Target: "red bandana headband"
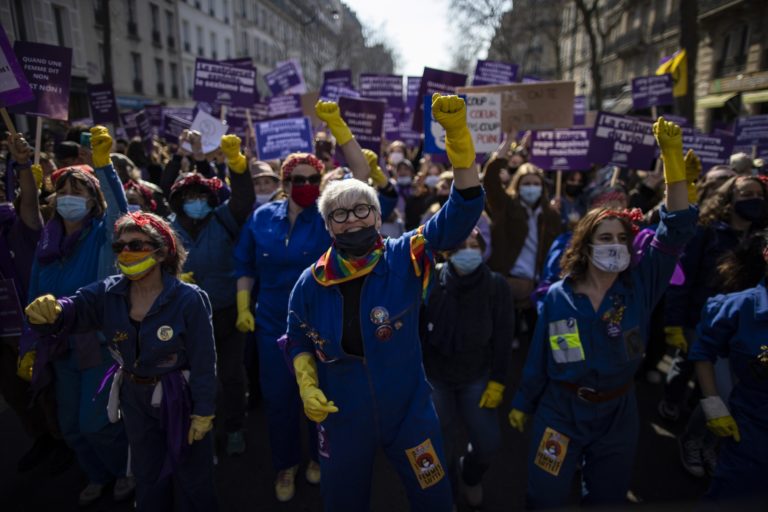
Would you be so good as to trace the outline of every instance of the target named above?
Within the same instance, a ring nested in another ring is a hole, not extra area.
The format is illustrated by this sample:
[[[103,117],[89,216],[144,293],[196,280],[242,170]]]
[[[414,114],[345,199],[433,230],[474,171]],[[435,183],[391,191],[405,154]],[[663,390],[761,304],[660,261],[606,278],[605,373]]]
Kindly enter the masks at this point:
[[[140,193],[149,206],[152,212],[156,211],[157,205],[156,201],[153,199],[152,192],[150,189],[132,180],[128,180],[123,186],[126,192],[130,190],[135,190]]]
[[[598,217],[598,222],[611,217],[625,218],[630,222],[633,235],[637,234],[639,232],[640,228],[637,223],[641,222],[644,218],[642,210],[638,208],[632,208],[634,209],[614,210],[606,210]]]
[[[214,195],[223,185],[222,181],[219,178],[215,177],[208,179],[199,174],[195,173],[178,180],[171,188],[171,194],[182,188],[191,185],[198,184],[208,188]]]
[[[324,169],[324,164],[315,156],[309,153],[296,153],[289,155],[282,165],[281,170],[283,180],[288,179],[296,166],[303,164],[308,165],[316,169],[319,173],[323,173]]]
[[[95,188],[95,190],[100,190],[100,185],[98,180],[94,174],[92,168],[87,165],[75,165],[57,169],[52,173],[51,178],[52,182],[55,186],[58,180],[75,173],[79,173],[85,177],[87,182]]]
[[[176,255],[176,246],[175,239],[169,227],[152,216],[141,212],[132,212],[124,215],[115,223],[115,234],[117,234],[121,226],[130,220],[132,220],[138,227],[142,228],[149,225],[155,229],[164,239],[169,250],[170,255]]]

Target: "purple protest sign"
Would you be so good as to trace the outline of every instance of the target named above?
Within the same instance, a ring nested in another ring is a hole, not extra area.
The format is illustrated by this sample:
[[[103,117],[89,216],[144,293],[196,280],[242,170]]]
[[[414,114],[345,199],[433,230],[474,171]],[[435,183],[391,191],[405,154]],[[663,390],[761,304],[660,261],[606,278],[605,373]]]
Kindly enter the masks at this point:
[[[163,115],[171,115],[178,118],[187,120],[191,122],[194,118],[193,112],[193,108],[187,107],[163,107]]]
[[[655,154],[656,143],[652,131],[652,123],[638,120],[632,117],[603,112],[599,112],[596,120],[594,133],[590,144],[589,161],[598,165],[610,164],[622,167],[645,170],[649,169]]]
[[[68,120],[69,108],[69,95],[72,53],[72,49],[58,46],[22,41],[16,41],[14,48],[17,58],[23,69],[34,95],[33,101],[14,105],[10,110],[15,113],[38,116],[64,121]]]
[[[179,136],[185,129],[189,129],[191,125],[191,121],[171,115],[165,114],[163,120],[163,125],[162,134],[165,140],[170,143],[178,144]]]
[[[94,124],[110,123],[119,126],[119,116],[113,88],[111,83],[104,83],[102,84],[87,84],[87,90],[92,118]]]
[[[164,107],[161,105],[148,105],[143,108],[151,125],[153,130],[153,134],[158,134],[163,125]]]
[[[0,23],[0,107],[8,107],[20,103],[31,101],[35,97],[33,92],[11,46],[6,34]]]
[[[586,123],[586,96],[574,96],[573,120],[573,126],[584,126]]]
[[[256,70],[251,67],[242,67],[211,60],[196,58],[193,97],[196,101],[229,106],[237,106],[250,107],[257,98],[256,83]]]
[[[298,87],[302,84],[302,77],[295,61],[286,61],[270,72],[263,76],[273,96],[275,96],[290,92],[293,88]]]
[[[289,94],[291,95],[274,96],[268,99],[268,119],[277,119],[295,117],[301,117],[303,113],[301,101],[301,95],[297,94]]]
[[[255,130],[259,160],[272,160],[281,159],[294,152],[313,152],[313,139],[309,119],[305,117],[267,121],[255,124]]]
[[[269,119],[269,105],[267,101],[263,102],[258,102],[253,105],[252,112],[252,119],[255,123],[255,121],[261,121]]]
[[[544,80],[534,75],[524,75],[522,79],[521,83],[534,83],[543,82]]]
[[[339,106],[342,118],[344,119],[361,147],[369,149],[373,151],[378,155],[381,150],[381,143],[384,113],[386,108],[386,102],[377,100],[354,99],[343,97],[339,101]]]
[[[221,63],[237,67],[246,68],[253,68],[253,60],[249,57],[240,57],[242,58],[237,58],[225,59],[218,62],[222,62]]]
[[[403,77],[399,75],[360,74],[359,81],[359,89],[361,97],[369,99],[383,100],[387,102],[388,107],[403,107]]]
[[[340,96],[359,97],[359,93],[354,90],[352,79],[351,71],[347,69],[341,70],[324,71],[324,79],[319,94],[320,98],[331,101],[337,101]]]
[[[406,109],[413,112],[418,102],[420,85],[422,77],[418,76],[408,76],[406,82]]]
[[[529,160],[534,165],[546,170],[561,170],[565,171],[578,170],[585,170],[590,168],[591,163],[588,157],[592,129],[584,128],[577,129],[536,130],[531,133],[531,150]]]
[[[120,117],[123,129],[125,130],[126,134],[129,139],[140,136],[138,128],[136,124],[136,113],[132,112],[128,112],[124,113],[120,113]]]
[[[741,145],[759,146],[768,143],[768,114],[737,118],[735,130],[736,144]]]
[[[703,170],[706,171],[711,167],[717,165],[727,165],[734,146],[734,137],[726,135],[717,135],[713,134],[707,135],[696,133],[693,130],[683,129],[683,153],[687,152],[688,149],[692,149],[701,161]]]
[[[233,108],[227,110],[226,117],[226,121],[229,128],[228,132],[233,133],[244,139],[248,134],[248,125],[246,111],[248,110],[244,108]]]
[[[431,95],[435,93],[448,94],[456,94],[456,88],[466,85],[467,75],[458,73],[425,67],[424,71],[420,84],[418,97],[421,98],[425,95]],[[418,102],[414,107],[412,128],[416,131],[421,132],[423,127],[423,106]]]
[[[391,141],[400,139],[400,130],[404,114],[404,109],[399,107],[387,107],[384,114],[383,123],[384,136],[386,140]]]
[[[153,136],[152,127],[149,118],[144,110],[143,110],[136,113],[134,120],[138,130],[147,157],[151,156],[153,149]]]
[[[674,104],[672,74],[664,74],[633,78],[632,83],[632,93],[633,109],[638,110],[655,106]]]
[[[485,60],[478,59],[472,83],[473,86],[480,85],[507,84],[516,82],[518,66],[515,64],[505,62]]]

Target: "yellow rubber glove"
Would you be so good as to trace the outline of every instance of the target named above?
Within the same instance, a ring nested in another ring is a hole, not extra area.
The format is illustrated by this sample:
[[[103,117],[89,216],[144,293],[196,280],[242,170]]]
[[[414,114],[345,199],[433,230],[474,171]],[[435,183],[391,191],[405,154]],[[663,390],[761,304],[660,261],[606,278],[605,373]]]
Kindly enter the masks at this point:
[[[719,437],[733,437],[736,442],[740,442],[740,435],[738,426],[722,400],[719,396],[711,396],[700,400],[701,407],[707,420],[707,428]]]
[[[318,381],[316,364],[313,355],[305,352],[298,355],[294,358],[293,362],[297,383],[299,387],[301,399],[302,399],[306,416],[311,420],[319,423],[325,420],[329,413],[336,413],[339,409],[335,406],[333,401],[329,401],[324,394],[318,387]]]
[[[466,106],[463,99],[455,95],[445,96],[435,93],[432,98],[432,114],[435,119],[446,131],[446,150],[451,163],[455,169],[464,169],[472,167],[476,156],[472,138],[466,123]]]
[[[675,348],[682,350],[683,352],[687,352],[688,346],[687,341],[684,335],[682,327],[678,326],[668,326],[664,328],[665,336],[665,340],[668,345]]]
[[[54,324],[62,311],[62,308],[56,299],[53,295],[47,294],[37,298],[25,308],[25,312],[30,323],[35,324]]]
[[[32,380],[33,370],[34,363],[36,358],[36,350],[31,350],[18,359],[17,366],[17,376],[23,380],[29,382]]]
[[[237,135],[231,134],[222,136],[220,144],[221,149],[224,155],[227,160],[227,164],[232,171],[238,174],[242,174],[247,168],[247,160],[245,156],[241,151],[241,140]]]
[[[702,171],[702,166],[699,158],[692,149],[689,149],[684,158],[686,173],[688,200],[690,204],[696,204],[697,198],[696,182],[700,176]]]
[[[503,399],[503,394],[505,386],[495,381],[489,380],[485,390],[482,395],[479,403],[479,407],[493,409],[498,407],[501,403]]]
[[[213,426],[213,420],[215,416],[206,416],[190,415],[191,422],[188,434],[188,442],[190,445],[195,441],[199,441],[203,439],[208,432],[212,430]]]
[[[194,272],[192,271],[190,272],[182,273],[179,275],[179,279],[183,282],[190,284],[196,284],[196,282],[194,278]]]
[[[659,117],[653,125],[653,132],[661,151],[664,164],[664,172],[665,182],[668,184],[677,182],[686,181],[686,173],[682,150],[682,133],[678,125],[672,122],[665,121],[663,117]]]
[[[112,138],[107,128],[103,126],[95,126],[90,129],[91,135],[91,147],[93,164],[95,168],[103,167],[107,165],[111,164],[110,154],[113,142]]]
[[[369,149],[361,149],[367,161],[370,169],[370,177],[374,185],[378,188],[385,187],[389,181],[378,164],[378,157],[375,152]]]
[[[517,409],[512,409],[509,414],[509,421],[511,426],[521,432],[524,432],[525,426],[528,420],[529,415]]]
[[[37,189],[40,190],[42,186],[43,180],[43,170],[41,165],[37,164],[31,164],[30,170],[32,173]]]
[[[238,312],[236,322],[236,327],[239,331],[244,333],[249,332],[253,332],[255,329],[255,320],[251,310],[251,295],[249,290],[239,290],[236,295],[237,306]]]
[[[336,102],[319,100],[315,106],[316,115],[327,124],[338,145],[341,146],[353,139],[353,135],[345,122],[341,116],[340,110]]]

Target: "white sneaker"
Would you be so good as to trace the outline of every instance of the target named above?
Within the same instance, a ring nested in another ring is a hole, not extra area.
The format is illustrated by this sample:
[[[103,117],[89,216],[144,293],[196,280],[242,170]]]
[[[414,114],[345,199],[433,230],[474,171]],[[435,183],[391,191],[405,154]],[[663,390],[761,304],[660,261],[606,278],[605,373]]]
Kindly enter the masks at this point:
[[[79,506],[85,506],[90,505],[100,498],[102,494],[104,486],[100,484],[90,483],[80,492],[79,498]]]

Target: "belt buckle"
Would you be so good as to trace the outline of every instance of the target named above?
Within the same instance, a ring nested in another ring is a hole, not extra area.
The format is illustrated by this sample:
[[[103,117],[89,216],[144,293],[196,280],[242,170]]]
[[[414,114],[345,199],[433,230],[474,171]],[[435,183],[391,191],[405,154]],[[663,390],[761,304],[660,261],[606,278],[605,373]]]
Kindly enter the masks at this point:
[[[598,391],[593,388],[588,387],[584,386],[577,387],[576,393],[577,397],[583,401],[593,403],[593,400],[588,397],[595,397],[599,395]]]

